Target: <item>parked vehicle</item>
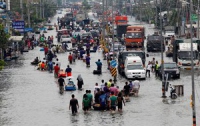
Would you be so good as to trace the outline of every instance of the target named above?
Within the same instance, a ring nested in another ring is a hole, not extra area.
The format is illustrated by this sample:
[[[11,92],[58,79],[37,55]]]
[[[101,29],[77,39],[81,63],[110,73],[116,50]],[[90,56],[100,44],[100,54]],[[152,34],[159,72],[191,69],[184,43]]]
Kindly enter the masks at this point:
[[[85,18],[86,20],[86,17],[84,13],[77,13],[76,16],[76,23],[78,24],[84,20]]]
[[[127,24],[128,20],[128,17],[126,16],[115,16],[115,22],[116,26],[117,36],[119,38],[121,38],[124,33],[125,36],[126,32],[126,28],[130,25]]]
[[[61,35],[60,41],[62,42],[66,42],[71,43],[71,39],[70,35]]]
[[[185,69],[191,69],[191,40],[189,39],[176,39],[173,43],[173,61],[177,63],[178,67]],[[200,45],[199,47],[200,41],[200,40],[196,39],[193,39],[193,58],[194,68],[199,68],[199,53]]]
[[[126,47],[144,47],[145,33],[145,27],[143,26],[128,26],[127,29],[126,33],[125,40]]]
[[[173,26],[165,26],[164,29],[164,35],[165,39],[169,39],[173,36],[175,36],[175,27]]]
[[[165,77],[168,76],[168,78],[178,78],[179,80],[180,76],[180,71],[176,63],[177,62],[168,62],[164,63],[164,73]],[[161,63],[161,65],[158,69],[158,74],[161,80],[162,78],[162,69],[163,65]]]
[[[165,50],[164,39],[164,37],[159,35],[156,33],[152,34],[154,35],[149,35],[147,38],[147,47],[146,47],[148,52],[156,52],[154,51],[159,52],[161,52],[162,51],[161,44],[163,43],[163,52]]]

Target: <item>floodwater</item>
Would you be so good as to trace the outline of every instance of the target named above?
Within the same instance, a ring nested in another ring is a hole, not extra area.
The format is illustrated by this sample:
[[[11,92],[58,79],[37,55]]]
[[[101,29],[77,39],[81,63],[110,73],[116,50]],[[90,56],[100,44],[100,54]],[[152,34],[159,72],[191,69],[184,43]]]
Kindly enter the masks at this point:
[[[108,70],[107,71],[106,61],[103,61],[103,75],[93,75],[92,73],[94,69],[96,69],[95,61],[102,58],[102,52],[91,53],[91,67],[87,69],[84,62],[77,60],[76,63],[71,65],[72,73],[76,84],[76,78],[80,73],[84,80],[83,91],[66,92],[62,95],[59,94],[59,90],[56,83],[57,81],[52,74],[44,71],[39,71],[33,66],[29,64],[37,55],[41,60],[44,56],[43,52],[41,52],[39,46],[33,50],[31,50],[27,53],[24,53],[18,61],[12,61],[4,70],[0,72],[0,126],[63,126],[67,125],[74,126],[89,126],[93,125],[100,126],[98,125],[105,126],[111,125],[120,126],[128,126],[132,125],[145,126],[187,126],[192,125],[192,110],[190,106],[191,84],[191,76],[190,71],[181,71],[181,79],[170,81],[173,84],[184,84],[184,96],[179,97],[175,100],[171,100],[170,98],[162,99],[161,84],[161,80],[155,79],[154,75],[141,82],[141,88],[139,93],[139,97],[130,97],[131,102],[127,102],[122,114],[117,113],[112,115],[108,112],[91,111],[87,114],[83,113],[81,101],[86,89],[94,90],[94,86],[96,82],[100,83],[102,79],[107,81],[112,78]],[[71,94],[75,94],[75,96],[78,100],[80,106],[78,115],[72,116],[69,107],[69,101],[71,97]],[[198,118],[200,114],[198,110],[200,109],[199,90],[200,89],[199,76],[196,71],[195,75],[197,120],[197,124],[199,124]],[[68,64],[67,58],[69,53],[64,53],[62,54],[58,54],[58,57],[61,62],[61,68],[65,69]],[[122,89],[126,80],[125,78],[118,76],[117,85]],[[153,53],[147,58],[147,62],[154,57],[160,62],[160,53]],[[148,27],[150,25],[145,25],[147,29],[147,33],[152,33],[153,29]],[[44,35],[56,35],[55,30],[47,33]],[[53,22],[55,22],[58,15],[53,18]],[[165,94],[169,97],[169,91]],[[170,59],[165,58],[166,61],[170,61]]]

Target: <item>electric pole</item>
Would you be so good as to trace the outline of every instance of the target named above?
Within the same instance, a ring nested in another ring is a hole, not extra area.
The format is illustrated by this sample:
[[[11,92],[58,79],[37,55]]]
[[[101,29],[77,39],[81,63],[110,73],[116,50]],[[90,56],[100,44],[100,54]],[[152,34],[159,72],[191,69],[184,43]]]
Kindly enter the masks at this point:
[[[42,20],[42,0],[40,0],[40,17]]]
[[[23,0],[20,0],[20,4],[21,12],[21,20],[24,20],[24,16],[23,7]]]
[[[193,122],[193,126],[196,126],[196,114],[195,99],[195,91],[194,76],[194,67],[193,63],[194,65],[193,58],[193,36],[192,31],[193,33],[192,26],[192,18],[191,14],[192,16],[193,4],[192,5],[193,1],[191,0],[190,1],[190,31],[191,45],[191,74],[192,88],[192,108]]]
[[[162,78],[162,98],[166,98],[165,89],[165,84],[168,83],[164,81],[165,74],[164,69],[164,58],[163,54],[164,50],[164,46],[163,46],[164,44],[164,40],[162,39],[161,44],[161,60],[162,68],[161,66]],[[162,6],[162,3],[161,5],[162,1],[163,0],[160,0],[160,12],[159,16],[160,22],[160,38],[162,38],[163,38],[162,35],[162,18],[163,20],[162,15],[162,13],[161,15],[162,9],[161,10]]]
[[[28,20],[28,27],[30,28],[31,27],[30,20],[30,7],[29,3],[30,5],[29,0],[27,0],[27,8]]]
[[[44,0],[43,0],[42,5],[43,9],[42,7],[43,11],[42,9],[43,13],[43,18],[45,18],[44,11]]]

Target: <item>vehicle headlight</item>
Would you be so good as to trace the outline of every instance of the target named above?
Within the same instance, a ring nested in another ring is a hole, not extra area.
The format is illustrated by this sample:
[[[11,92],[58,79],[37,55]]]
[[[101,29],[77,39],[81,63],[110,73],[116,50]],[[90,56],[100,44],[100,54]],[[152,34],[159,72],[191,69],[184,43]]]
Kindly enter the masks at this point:
[[[142,72],[142,74],[145,74],[145,72]]]
[[[179,74],[181,72],[178,70],[176,70],[176,74]]]
[[[127,72],[127,75],[131,75],[132,73],[131,72]]]

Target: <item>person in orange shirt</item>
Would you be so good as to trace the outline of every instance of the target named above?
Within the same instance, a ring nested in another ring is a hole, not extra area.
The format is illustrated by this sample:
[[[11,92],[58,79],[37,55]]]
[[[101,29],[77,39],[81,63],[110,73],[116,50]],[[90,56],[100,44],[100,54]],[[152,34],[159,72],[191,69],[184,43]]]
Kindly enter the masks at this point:
[[[41,65],[41,70],[46,70],[46,65],[43,61]]]

